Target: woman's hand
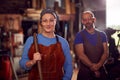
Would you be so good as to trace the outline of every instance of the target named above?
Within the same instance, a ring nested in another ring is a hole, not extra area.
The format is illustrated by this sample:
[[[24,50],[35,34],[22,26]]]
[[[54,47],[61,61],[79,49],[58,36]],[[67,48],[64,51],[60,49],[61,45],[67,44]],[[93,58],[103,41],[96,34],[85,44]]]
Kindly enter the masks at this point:
[[[33,59],[35,61],[41,60],[41,54],[39,52],[36,52],[35,54],[34,52]]]
[[[37,61],[40,60],[41,60],[41,54],[38,52],[36,52],[35,54],[34,52],[33,59],[28,61],[26,64],[27,67],[30,67],[34,65],[34,63],[35,65]]]

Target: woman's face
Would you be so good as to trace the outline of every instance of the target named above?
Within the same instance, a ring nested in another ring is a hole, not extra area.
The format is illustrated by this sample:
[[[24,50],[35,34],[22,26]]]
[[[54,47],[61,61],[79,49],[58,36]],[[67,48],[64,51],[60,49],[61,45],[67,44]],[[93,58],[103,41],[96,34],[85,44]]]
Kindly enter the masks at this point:
[[[56,20],[54,16],[52,14],[48,13],[47,13],[42,16],[41,25],[43,29],[44,32],[50,33],[55,31]]]

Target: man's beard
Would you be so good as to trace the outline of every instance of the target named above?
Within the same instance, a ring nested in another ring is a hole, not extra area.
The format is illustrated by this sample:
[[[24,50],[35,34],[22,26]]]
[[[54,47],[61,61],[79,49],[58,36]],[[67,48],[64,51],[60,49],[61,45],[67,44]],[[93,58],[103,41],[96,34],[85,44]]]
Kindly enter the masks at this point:
[[[86,27],[89,31],[92,27],[93,29],[93,24],[87,24]]]

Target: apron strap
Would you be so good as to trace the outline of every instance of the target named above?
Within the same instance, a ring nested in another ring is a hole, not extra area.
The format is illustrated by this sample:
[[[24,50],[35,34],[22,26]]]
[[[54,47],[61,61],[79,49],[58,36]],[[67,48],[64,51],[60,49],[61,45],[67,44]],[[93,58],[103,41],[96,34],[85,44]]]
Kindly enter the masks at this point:
[[[56,41],[59,42],[59,39],[57,35],[56,36]]]

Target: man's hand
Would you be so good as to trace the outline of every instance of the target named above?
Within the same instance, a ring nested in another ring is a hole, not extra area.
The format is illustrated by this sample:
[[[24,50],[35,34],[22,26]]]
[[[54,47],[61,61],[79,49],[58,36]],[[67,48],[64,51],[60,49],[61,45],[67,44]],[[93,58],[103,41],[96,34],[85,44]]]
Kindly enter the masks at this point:
[[[96,64],[94,62],[90,68],[91,71],[98,71],[100,69],[101,65],[100,64]]]
[[[94,73],[96,78],[99,78],[100,76],[100,72],[99,71],[95,71]]]

